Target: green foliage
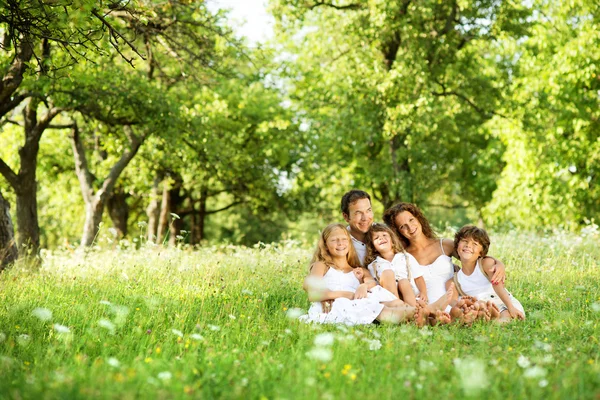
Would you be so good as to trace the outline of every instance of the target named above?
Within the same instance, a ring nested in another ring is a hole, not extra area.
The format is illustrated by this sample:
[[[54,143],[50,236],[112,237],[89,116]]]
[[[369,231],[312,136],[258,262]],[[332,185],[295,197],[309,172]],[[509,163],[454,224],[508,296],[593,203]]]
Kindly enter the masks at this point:
[[[471,327],[450,326],[420,329],[411,325],[342,327],[306,325],[288,317],[290,309],[309,307],[301,285],[310,257],[310,249],[285,244],[254,247],[212,246],[193,253],[179,248],[157,250],[151,246],[138,250],[91,251],[85,255],[63,252],[44,252],[42,266],[33,268],[23,263],[0,275],[0,373],[0,392],[9,397],[36,398],[123,398],[144,397],[183,398],[264,398],[437,397],[531,398],[536,399],[594,398],[600,389],[600,362],[597,339],[600,302],[597,238],[562,235],[545,237],[512,235],[492,235],[493,252],[508,265],[508,288],[524,305],[528,319],[506,325],[478,323]],[[331,357],[328,362],[313,358],[322,346]],[[317,335],[321,341],[331,338],[334,345],[316,345]]]

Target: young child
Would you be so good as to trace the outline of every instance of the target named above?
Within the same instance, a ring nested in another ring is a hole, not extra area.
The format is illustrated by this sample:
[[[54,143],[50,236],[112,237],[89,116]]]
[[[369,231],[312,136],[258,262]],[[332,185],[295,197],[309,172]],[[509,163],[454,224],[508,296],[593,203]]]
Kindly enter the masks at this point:
[[[404,321],[415,320],[419,326],[432,317],[443,323],[450,320],[450,316],[442,312],[447,306],[454,293],[453,285],[443,297],[435,303],[416,307],[407,305],[383,288],[376,286],[374,280],[367,271],[361,268],[347,229],[342,224],[331,224],[323,230],[312,260],[309,274],[305,280],[304,287],[312,304],[307,315],[300,317],[301,321],[323,323],[341,323],[349,325],[367,324],[377,320],[384,322],[399,323]],[[367,283],[360,282],[367,279]]]
[[[415,307],[417,303],[417,296],[427,304],[427,289],[421,270],[417,267],[418,263],[415,258],[404,250],[395,232],[386,225],[379,223],[374,223],[366,235],[368,269],[379,281],[382,286],[396,295],[400,294],[404,302]]]
[[[525,319],[525,312],[520,302],[511,295],[505,288],[502,282],[492,285],[490,279],[494,265],[494,260],[486,257],[490,244],[490,240],[485,230],[467,224],[456,233],[454,240],[455,249],[460,259],[462,266],[461,270],[455,273],[454,280],[457,294],[475,297],[478,301],[489,302],[496,305],[499,312],[499,322],[506,322],[512,319]]]

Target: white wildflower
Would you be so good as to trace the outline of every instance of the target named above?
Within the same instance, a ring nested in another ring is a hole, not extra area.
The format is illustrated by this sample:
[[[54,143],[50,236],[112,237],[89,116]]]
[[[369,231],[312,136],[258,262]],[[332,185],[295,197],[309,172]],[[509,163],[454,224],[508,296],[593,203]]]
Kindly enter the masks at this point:
[[[546,373],[545,369],[539,366],[533,366],[531,367],[526,369],[523,375],[523,377],[536,379],[545,377]]]
[[[98,326],[99,326],[106,329],[112,334],[114,334],[115,330],[115,326],[111,321],[104,319],[102,319],[98,321]]]
[[[45,308],[35,308],[31,313],[31,315],[37,318],[42,321],[47,321],[52,319],[52,313],[49,309]]]
[[[371,351],[375,351],[380,349],[382,346],[381,342],[377,339],[375,339],[369,341],[369,348]]]
[[[229,318],[233,320],[237,319],[236,318],[236,316],[232,314],[229,314]]]
[[[5,333],[4,332],[0,332],[0,343],[4,342],[5,341],[7,337]]]
[[[172,377],[172,376],[171,372],[167,371],[162,371],[164,372],[160,372],[157,376],[160,380],[165,381],[169,381]]]
[[[220,331],[220,326],[214,325],[208,325],[208,328],[213,331]]]
[[[55,329],[57,333],[61,334],[65,334],[70,333],[70,329],[66,326],[59,324],[54,324],[53,327]]]
[[[333,344],[335,340],[335,335],[331,333],[322,333],[315,336],[314,341],[315,346],[329,346]]]
[[[172,333],[177,336],[179,337],[183,337],[184,335],[182,331],[176,329],[172,329]]]
[[[112,304],[112,303],[106,300],[102,300],[98,302],[101,304],[111,306]]]
[[[517,361],[517,363],[520,367],[524,369],[529,367],[531,364],[530,360],[526,357],[522,355],[520,355]]]
[[[591,304],[591,309],[595,312],[600,312],[600,302],[596,302]]]
[[[21,346],[26,346],[29,344],[30,340],[30,336],[27,334],[20,334],[17,338],[17,343]]]
[[[540,380],[538,384],[539,384],[539,386],[543,388],[547,386],[548,385],[548,381],[545,379],[541,379],[543,380]]]
[[[195,333],[193,334],[191,334],[190,337],[195,340],[200,341],[204,340],[204,337],[199,334]]]
[[[287,310],[286,315],[289,319],[297,319],[306,312],[300,308],[291,308]]]
[[[485,364],[480,360],[472,358],[462,359],[453,359],[457,374],[459,375],[461,387],[467,396],[474,395],[488,387],[489,383],[485,368]]]
[[[107,360],[107,364],[115,368],[118,368],[120,365],[120,363],[118,359],[113,357],[111,357]]]
[[[333,358],[333,354],[331,350],[329,348],[319,347],[315,347],[305,354],[308,356],[308,357],[318,361],[324,362],[328,362]]]

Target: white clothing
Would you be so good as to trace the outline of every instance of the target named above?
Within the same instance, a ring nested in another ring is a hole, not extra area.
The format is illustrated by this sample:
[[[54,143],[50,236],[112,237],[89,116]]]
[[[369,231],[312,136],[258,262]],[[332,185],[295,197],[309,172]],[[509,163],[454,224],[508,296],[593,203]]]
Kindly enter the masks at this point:
[[[350,325],[368,324],[372,323],[385,307],[381,302],[396,300],[396,297],[390,292],[379,286],[375,286],[368,294],[366,298],[354,300],[343,298],[335,299],[329,313],[323,313],[321,302],[314,302],[309,309],[308,314],[300,317],[299,319],[304,322],[329,323],[339,323]],[[353,271],[345,273],[344,272],[330,267],[323,277],[326,289],[333,291],[344,291],[355,292],[360,284]]]
[[[353,237],[351,233],[350,234],[350,236],[352,240],[352,243],[357,254],[361,266],[364,266],[367,253],[367,249],[366,244]],[[350,232],[350,226],[347,226],[347,230]]]
[[[444,251],[442,239],[440,239],[440,243],[442,254],[432,263],[428,265],[422,265],[418,264],[426,284],[428,301],[429,303],[433,303],[443,296],[446,292],[446,282],[453,278],[454,268],[451,257],[446,255]]]
[[[480,263],[478,259],[474,272],[467,276],[462,269],[456,273],[456,280],[458,283],[458,290],[466,295],[472,296],[486,302],[490,300],[496,304],[501,312],[509,309],[508,308],[496,293],[488,277],[484,275]],[[520,302],[516,299],[507,291],[513,306],[524,314],[525,314],[524,310]]]
[[[415,258],[410,254],[403,252],[395,254],[391,262],[379,256],[368,266],[368,269],[373,276],[380,280],[382,273],[387,270],[392,270],[395,275],[396,282],[402,279],[408,279],[416,296],[420,295],[420,292],[415,283],[415,278],[422,277],[423,275],[423,268],[419,268],[419,265]]]

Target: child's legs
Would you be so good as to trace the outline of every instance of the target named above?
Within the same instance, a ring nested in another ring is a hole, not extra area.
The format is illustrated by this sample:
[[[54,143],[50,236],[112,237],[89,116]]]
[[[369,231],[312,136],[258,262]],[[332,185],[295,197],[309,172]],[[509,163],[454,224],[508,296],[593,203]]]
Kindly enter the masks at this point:
[[[382,304],[386,306],[387,307],[394,308],[399,307],[403,307],[407,305],[405,302],[399,299],[396,299],[392,301],[379,302]]]
[[[406,305],[403,307],[399,307],[395,308],[385,307],[377,317],[376,319],[381,322],[385,322],[390,323],[397,324],[414,318],[415,312],[416,311],[415,307],[407,306]]]
[[[411,306],[416,306],[416,299],[415,294],[410,283],[407,279],[402,279],[398,281],[398,289],[405,303]]]

